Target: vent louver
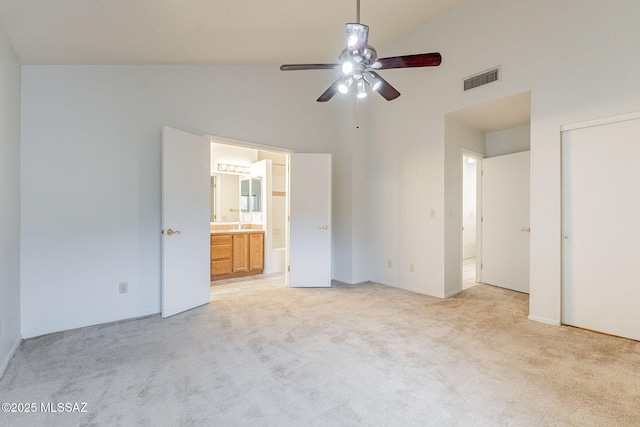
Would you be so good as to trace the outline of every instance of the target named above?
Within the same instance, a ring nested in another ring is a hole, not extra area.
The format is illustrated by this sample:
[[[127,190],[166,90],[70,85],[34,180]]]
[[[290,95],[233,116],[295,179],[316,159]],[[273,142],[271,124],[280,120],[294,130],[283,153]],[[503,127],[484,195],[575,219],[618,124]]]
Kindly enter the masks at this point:
[[[500,69],[499,67],[464,79],[464,91],[465,91],[481,86],[500,80]]]

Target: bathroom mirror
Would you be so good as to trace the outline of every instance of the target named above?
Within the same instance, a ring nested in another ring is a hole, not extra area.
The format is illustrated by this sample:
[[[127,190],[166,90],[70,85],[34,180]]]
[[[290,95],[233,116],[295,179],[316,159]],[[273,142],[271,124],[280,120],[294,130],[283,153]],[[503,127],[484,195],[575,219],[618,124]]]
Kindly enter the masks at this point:
[[[262,212],[262,190],[261,177],[255,177],[253,178],[242,178],[240,182],[240,212]]]
[[[240,213],[257,212],[262,212],[262,177],[256,177],[252,178],[246,175],[230,174],[218,174],[211,177],[211,222],[236,222],[240,221]]]
[[[251,179],[251,185],[250,189],[251,195],[251,212],[262,212],[262,185],[261,183],[262,177],[255,177]]]
[[[245,175],[229,174],[217,174],[211,177],[211,222],[238,222],[240,218],[240,201],[238,197],[238,190],[240,186],[240,180],[245,178]]]
[[[251,180],[248,178],[243,178],[240,182],[240,212],[250,212],[250,200],[251,190],[250,192]]]

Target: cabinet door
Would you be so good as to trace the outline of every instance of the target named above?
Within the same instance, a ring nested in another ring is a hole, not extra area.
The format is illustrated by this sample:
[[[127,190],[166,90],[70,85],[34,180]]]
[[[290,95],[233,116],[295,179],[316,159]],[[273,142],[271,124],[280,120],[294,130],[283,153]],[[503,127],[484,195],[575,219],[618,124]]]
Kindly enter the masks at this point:
[[[244,272],[249,270],[249,243],[248,234],[233,234],[233,272]]]
[[[250,267],[251,271],[262,270],[264,269],[264,235],[261,233],[257,233],[255,234],[250,234],[249,239]]]

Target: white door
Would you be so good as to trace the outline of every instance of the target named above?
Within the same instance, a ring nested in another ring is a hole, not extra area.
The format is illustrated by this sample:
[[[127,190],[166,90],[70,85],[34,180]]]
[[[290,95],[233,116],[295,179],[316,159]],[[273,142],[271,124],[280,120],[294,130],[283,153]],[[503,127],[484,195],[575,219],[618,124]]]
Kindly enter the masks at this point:
[[[210,302],[210,269],[210,144],[209,139],[171,128],[163,127],[162,136],[162,316],[167,317]]]
[[[290,189],[290,271],[289,282],[291,287],[331,287],[331,154],[293,154],[291,158]]]
[[[640,207],[640,192],[637,187],[640,180],[640,119],[636,119],[565,131],[562,135],[563,158],[563,276],[562,321],[566,324],[629,338],[640,340],[640,287],[636,265],[640,251],[640,229],[638,222]]]
[[[482,282],[520,292],[529,293],[529,208],[530,154],[529,151],[483,159],[482,166]]]

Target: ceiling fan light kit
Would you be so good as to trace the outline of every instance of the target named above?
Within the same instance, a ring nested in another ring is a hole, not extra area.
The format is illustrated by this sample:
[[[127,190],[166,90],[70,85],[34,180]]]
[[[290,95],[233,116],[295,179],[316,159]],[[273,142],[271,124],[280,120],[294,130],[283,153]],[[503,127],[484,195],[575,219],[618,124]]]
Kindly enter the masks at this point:
[[[343,74],[317,99],[318,103],[328,101],[337,93],[346,94],[350,92],[355,83],[356,98],[361,99],[367,97],[367,88],[377,92],[387,100],[390,101],[400,96],[399,92],[374,71],[383,69],[439,66],[441,62],[441,56],[438,52],[411,55],[399,56],[378,59],[376,50],[368,44],[369,27],[359,23],[360,13],[360,2],[357,0],[357,23],[346,23],[346,41],[347,47],[339,54],[339,64],[286,64],[279,67],[283,71],[325,69],[341,69]]]

